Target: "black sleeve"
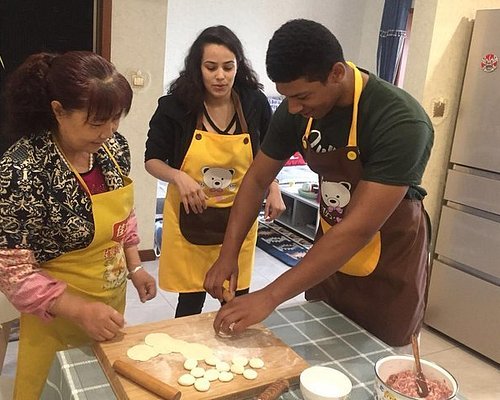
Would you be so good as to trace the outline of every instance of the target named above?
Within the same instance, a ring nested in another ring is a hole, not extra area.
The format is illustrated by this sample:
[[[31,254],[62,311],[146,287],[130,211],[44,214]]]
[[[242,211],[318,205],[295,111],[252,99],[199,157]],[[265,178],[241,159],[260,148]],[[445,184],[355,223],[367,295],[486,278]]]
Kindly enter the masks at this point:
[[[158,102],[158,106],[149,123],[149,130],[147,136],[145,155],[145,161],[152,159],[159,159],[166,162],[174,157],[175,148],[176,146],[175,133],[175,121],[167,115],[166,110],[167,106],[166,97],[161,97]]]
[[[269,128],[270,123],[272,115],[272,110],[266,96],[261,92],[262,96],[260,96],[259,101],[262,105],[262,111],[260,115],[259,128],[260,136],[259,140],[261,145],[263,142]]]

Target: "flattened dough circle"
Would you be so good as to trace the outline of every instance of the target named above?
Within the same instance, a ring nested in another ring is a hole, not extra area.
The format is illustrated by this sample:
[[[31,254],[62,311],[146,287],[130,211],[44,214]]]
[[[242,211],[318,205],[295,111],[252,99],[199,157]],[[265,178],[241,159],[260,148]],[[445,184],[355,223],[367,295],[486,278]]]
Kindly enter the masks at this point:
[[[141,344],[130,347],[127,351],[127,355],[130,359],[138,361],[147,361],[152,358],[158,355],[159,353],[157,350],[150,346],[145,344]]]
[[[208,391],[210,388],[210,383],[208,379],[204,378],[199,378],[195,380],[194,386],[197,391],[204,392]]]
[[[182,374],[178,379],[178,383],[183,386],[190,386],[194,384],[196,380],[196,378],[190,374]]]

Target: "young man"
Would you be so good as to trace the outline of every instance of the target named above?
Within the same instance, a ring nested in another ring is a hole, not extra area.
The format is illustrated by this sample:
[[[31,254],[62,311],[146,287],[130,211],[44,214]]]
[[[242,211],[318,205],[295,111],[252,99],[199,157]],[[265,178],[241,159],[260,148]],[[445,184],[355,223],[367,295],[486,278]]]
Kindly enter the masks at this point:
[[[321,195],[320,208],[321,221],[315,244],[301,262],[263,289],[231,301],[220,310],[214,322],[215,330],[239,332],[267,317],[278,305],[305,290],[307,300],[322,299],[391,346],[409,345],[411,334],[419,332],[423,320],[428,274],[428,224],[422,201],[426,193],[419,185],[430,154],[433,141],[433,128],[424,110],[408,93],[345,61],[340,44],[330,31],[316,22],[299,19],[287,22],[276,31],[269,43],[266,59],[267,72],[279,92],[287,97],[276,111],[260,152],[247,173],[234,204],[220,256],[206,276],[205,288],[212,296],[222,299],[222,283],[229,278],[231,290],[238,274],[237,259],[240,246],[259,209],[265,190],[289,157],[297,150],[303,154],[310,167],[319,174]]]

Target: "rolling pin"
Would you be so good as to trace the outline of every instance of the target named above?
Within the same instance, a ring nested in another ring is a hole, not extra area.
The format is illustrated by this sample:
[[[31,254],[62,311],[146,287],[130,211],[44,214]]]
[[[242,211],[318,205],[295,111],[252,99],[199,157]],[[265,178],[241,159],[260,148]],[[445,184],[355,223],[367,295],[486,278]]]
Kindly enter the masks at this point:
[[[279,379],[266,388],[263,393],[258,396],[257,400],[277,400],[280,395],[288,390],[289,384],[288,380],[284,379]]]
[[[133,382],[141,386],[164,399],[169,400],[179,400],[182,393],[176,388],[169,385],[139,369],[135,365],[117,359],[113,364],[113,369]]]

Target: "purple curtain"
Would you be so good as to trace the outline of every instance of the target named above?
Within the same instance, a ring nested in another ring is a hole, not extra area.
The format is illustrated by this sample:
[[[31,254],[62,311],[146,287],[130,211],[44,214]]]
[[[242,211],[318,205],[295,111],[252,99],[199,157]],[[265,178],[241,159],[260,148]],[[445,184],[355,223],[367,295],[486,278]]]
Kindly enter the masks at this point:
[[[391,83],[395,82],[397,72],[401,59],[403,48],[407,35],[406,29],[407,21],[411,6],[412,0],[385,0],[379,37],[377,56],[377,73],[379,77]]]

